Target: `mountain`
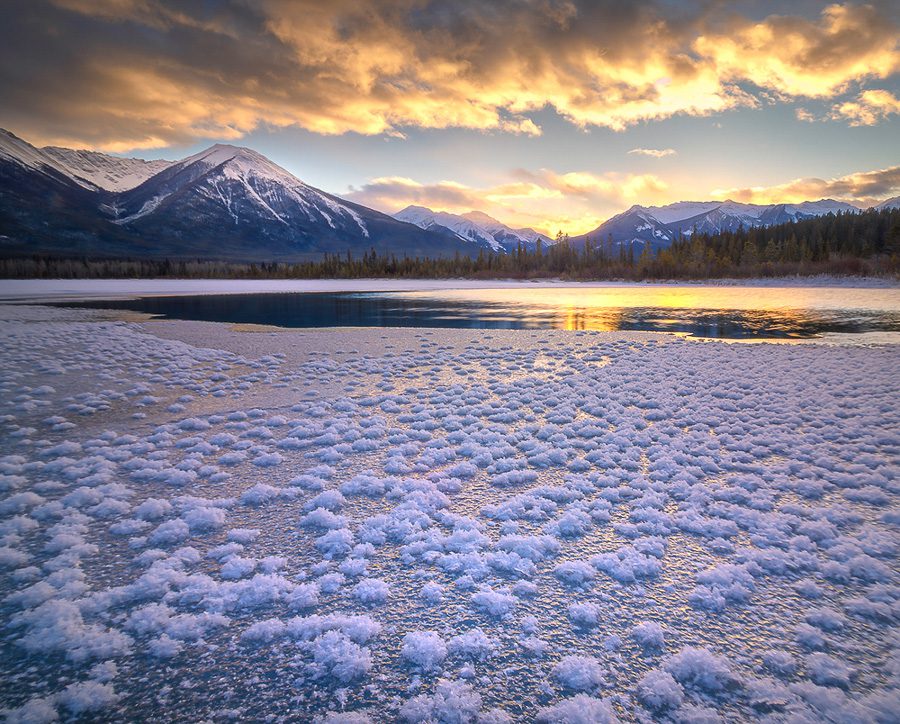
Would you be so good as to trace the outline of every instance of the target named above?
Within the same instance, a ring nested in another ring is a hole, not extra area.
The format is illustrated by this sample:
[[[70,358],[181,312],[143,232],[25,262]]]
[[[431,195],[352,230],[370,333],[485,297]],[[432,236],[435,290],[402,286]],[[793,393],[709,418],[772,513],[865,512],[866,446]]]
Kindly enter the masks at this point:
[[[98,193],[73,177],[52,157],[0,128],[0,254],[15,255],[38,253],[64,253],[74,255],[101,253],[98,242],[102,239],[103,253],[108,256],[129,254],[133,245],[128,235],[104,218],[98,209]]]
[[[628,210],[611,218],[589,233],[571,238],[570,242],[577,246],[583,246],[588,239],[594,246],[607,244],[611,240],[614,245],[637,245],[641,248],[648,245],[655,249],[669,246],[676,237],[675,232],[667,225],[660,221],[644,207],[635,205]]]
[[[304,183],[262,155],[249,149],[226,145],[216,145],[167,168],[133,189],[118,196],[108,209],[115,224],[132,229],[145,237],[176,239],[197,249],[213,242],[206,252],[218,251],[234,257],[252,245],[265,248],[269,259],[287,259],[297,252],[314,253],[351,251],[362,254],[374,245],[384,250],[384,241],[390,240],[411,254],[454,251],[463,245],[449,233],[427,235],[413,225],[402,223],[386,215],[328,194]]]
[[[119,192],[131,189],[170,166],[173,162],[165,160],[148,161],[136,158],[123,158],[92,151],[70,149],[49,146],[40,149],[46,156],[54,161],[58,167],[77,180],[83,181],[85,186],[110,191]]]
[[[462,240],[479,248],[503,253],[513,251],[520,245],[530,250],[535,248],[538,240],[545,244],[554,244],[552,239],[532,229],[514,229],[479,211],[473,211],[460,215],[444,212],[437,212],[425,207],[412,205],[393,215],[395,219],[407,222],[428,230],[447,230]]]
[[[832,213],[858,212],[859,208],[846,202],[825,199],[794,204],[781,204],[761,205],[742,203],[729,200],[722,202],[678,202],[664,206],[645,207],[637,205],[605,222],[589,233],[571,238],[572,244],[583,245],[588,238],[593,244],[605,243],[611,237],[614,244],[650,245],[654,248],[664,248],[681,236],[689,236],[696,232],[709,234],[737,231],[740,227],[770,226]]]
[[[201,259],[245,261],[297,261],[318,258],[327,253],[361,255],[374,248],[378,253],[427,257],[475,255],[484,250],[503,253],[555,242],[532,229],[515,229],[477,210],[458,215],[411,205],[393,217],[309,186],[255,150],[218,144],[180,161],[150,161],[54,147],[38,148],[0,128],[0,254],[9,256],[41,254],[70,256]],[[635,206],[607,220],[591,232],[571,239],[575,246],[590,243],[665,248],[679,237],[779,224],[832,213],[856,212],[858,208],[846,202],[827,199],[792,204],[755,205],[730,201],[684,201],[664,206]],[[877,208],[897,208],[899,197],[880,203]]]
[[[489,233],[509,251],[516,249],[519,243],[528,248],[534,248],[539,240],[545,245],[551,245],[555,243],[554,239],[531,228],[512,228],[483,212],[474,210],[461,215],[465,218],[476,223]]]
[[[879,210],[886,209],[893,209],[900,208],[900,196],[895,196],[897,197],[890,198],[876,205],[875,208]]]
[[[163,162],[162,170],[132,160],[60,149],[39,149],[5,131],[0,134],[0,253],[17,255],[28,254],[197,258],[255,261],[297,261],[332,253],[361,255],[373,248],[382,253],[415,256],[441,256],[471,252],[471,245],[447,230],[428,231],[309,186],[254,150],[220,144],[176,163]]]

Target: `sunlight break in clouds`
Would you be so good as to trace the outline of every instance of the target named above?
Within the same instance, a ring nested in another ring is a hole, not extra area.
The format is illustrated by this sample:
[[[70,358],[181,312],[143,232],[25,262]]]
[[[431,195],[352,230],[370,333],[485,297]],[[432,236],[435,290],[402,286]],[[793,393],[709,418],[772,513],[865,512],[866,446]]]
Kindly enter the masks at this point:
[[[353,188],[346,197],[360,203],[394,213],[411,204],[454,213],[464,213],[474,209],[482,210],[514,227],[531,227],[551,235],[560,229],[574,235],[592,230],[610,215],[633,203],[646,203],[662,200],[669,187],[665,181],[653,174],[596,174],[585,172],[558,173],[547,168],[534,172],[517,168],[509,182],[478,188],[450,181],[425,184],[406,177],[385,177],[373,179],[359,188]]]
[[[836,178],[826,180],[817,178],[800,178],[777,186],[723,189],[714,190],[711,195],[717,199],[730,199],[743,202],[760,204],[783,203],[793,203],[824,198],[831,198],[848,201],[863,206],[871,205],[885,198],[900,193],[900,165],[867,172],[859,172]]]
[[[408,128],[464,128],[534,136],[542,131],[530,114],[550,107],[577,127],[623,130],[636,123],[682,114],[705,115],[760,104],[760,98],[833,97],[857,81],[890,76],[900,65],[897,28],[872,5],[829,5],[815,18],[774,15],[756,20],[712,6],[685,10],[654,2],[480,2],[464,0],[445,6],[402,0],[373,0],[226,2],[213,5],[144,0],[36,0],[16,3],[0,33],[0,63],[16,71],[4,74],[0,87],[5,100],[0,125],[28,128],[31,140],[114,150],[189,142],[198,138],[236,139],[263,125],[272,128],[296,126],[321,134],[401,135]],[[157,57],[162,44],[168,49],[163,63]],[[55,32],[64,23],[72,32]]]

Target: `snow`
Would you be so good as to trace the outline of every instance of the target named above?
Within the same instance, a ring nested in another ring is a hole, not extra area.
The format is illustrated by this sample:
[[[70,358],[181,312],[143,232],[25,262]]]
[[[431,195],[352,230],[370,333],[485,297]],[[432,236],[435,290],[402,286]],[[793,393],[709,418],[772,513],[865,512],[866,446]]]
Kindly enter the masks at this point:
[[[427,672],[439,669],[447,654],[447,646],[437,633],[430,631],[415,631],[406,634],[403,639],[401,654],[403,658],[411,664]]]
[[[499,240],[507,236],[526,245],[529,239],[491,218],[474,212],[464,215],[458,215],[446,212],[437,212],[427,208],[418,206],[410,206],[393,215],[396,219],[413,224],[427,230],[436,227],[442,227],[452,232],[460,239],[497,252],[504,252],[503,243]]]
[[[256,207],[258,213],[284,224],[289,224],[292,214],[300,211],[308,220],[318,223],[323,222],[336,229],[335,218],[342,217],[355,225],[364,236],[369,237],[369,231],[361,217],[355,210],[336,199],[307,185],[259,153],[250,149],[224,144],[217,144],[205,150],[170,165],[166,169],[174,181],[160,186],[161,192],[145,202],[141,209],[130,215],[116,219],[116,223],[125,224],[150,215],[172,194],[180,189],[177,179],[184,178],[198,183],[196,191],[224,207],[231,215],[236,224],[242,221],[233,207],[234,185],[240,188],[239,198],[247,200]]]
[[[389,330],[242,332],[211,324],[110,322],[73,309],[2,307],[0,362],[0,600],[4,614],[5,658],[0,707],[6,720],[185,718],[201,721],[270,715],[273,720],[346,721],[706,721],[783,720],[891,721],[900,689],[898,541],[896,467],[896,350],[895,346],[727,345],[645,335],[553,331]],[[279,464],[262,468],[253,461],[278,450]],[[222,456],[243,453],[219,480]],[[511,471],[520,475],[508,488],[491,483]],[[403,460],[403,472],[385,473],[389,460]]]
[[[551,706],[541,708],[537,713],[536,721],[545,724],[615,724],[618,720],[610,704],[605,700],[581,694],[563,700]]]
[[[147,161],[142,159],[117,157],[93,151],[75,150],[57,147],[45,147],[40,150],[54,160],[72,176],[95,187],[109,191],[120,192],[132,189],[174,163],[166,160]]]
[[[603,683],[604,674],[602,666],[596,658],[578,655],[570,655],[562,658],[553,668],[552,672],[555,679],[565,687],[577,690],[593,690]]]
[[[637,687],[637,696],[640,702],[651,711],[658,712],[665,710],[678,708],[684,700],[684,690],[671,674],[664,671],[652,670],[641,678]]]
[[[738,683],[738,679],[732,672],[726,660],[702,647],[685,646],[676,654],[668,658],[665,663],[665,669],[682,685],[713,693],[721,691]]]

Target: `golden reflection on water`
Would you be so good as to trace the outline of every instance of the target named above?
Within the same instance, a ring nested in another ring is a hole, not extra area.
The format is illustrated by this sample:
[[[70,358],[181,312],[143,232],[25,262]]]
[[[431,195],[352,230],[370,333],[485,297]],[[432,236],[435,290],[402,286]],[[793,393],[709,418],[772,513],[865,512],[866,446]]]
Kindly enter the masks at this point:
[[[853,308],[886,311],[900,311],[900,288],[788,287],[623,285],[619,286],[606,286],[469,289],[392,293],[399,297],[476,303],[517,304],[527,306],[582,309],[647,307],[722,310],[831,309],[835,310]]]
[[[703,337],[705,326],[709,337],[720,337],[724,327],[737,323],[758,329],[767,329],[788,337],[794,336],[791,330],[807,330],[798,336],[807,336],[823,317],[852,319],[854,312],[900,314],[900,288],[687,286],[613,285],[603,286],[467,289],[396,293],[385,295],[419,302],[456,305],[484,309],[507,310],[519,318],[541,320],[541,326],[564,330],[612,331],[646,329],[648,324],[658,330],[683,328],[688,319],[700,327],[693,332],[695,336]],[[670,310],[685,310],[685,315],[671,314]]]

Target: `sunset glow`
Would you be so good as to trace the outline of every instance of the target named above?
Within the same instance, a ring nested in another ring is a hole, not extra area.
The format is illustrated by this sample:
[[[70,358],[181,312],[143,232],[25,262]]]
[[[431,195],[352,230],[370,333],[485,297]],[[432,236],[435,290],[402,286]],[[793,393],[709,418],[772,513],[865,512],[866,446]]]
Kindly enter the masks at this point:
[[[865,205],[898,193],[898,10],[893,3],[617,3],[595,2],[437,3],[412,0],[314,2],[184,3],[143,0],[16,0],[8,8],[0,35],[3,68],[0,125],[36,144],[87,148],[151,158],[178,158],[218,140],[255,147],[308,183],[392,214],[410,203],[456,213],[479,209],[514,226],[580,234],[627,207],[711,198],[770,203],[832,197]]]

